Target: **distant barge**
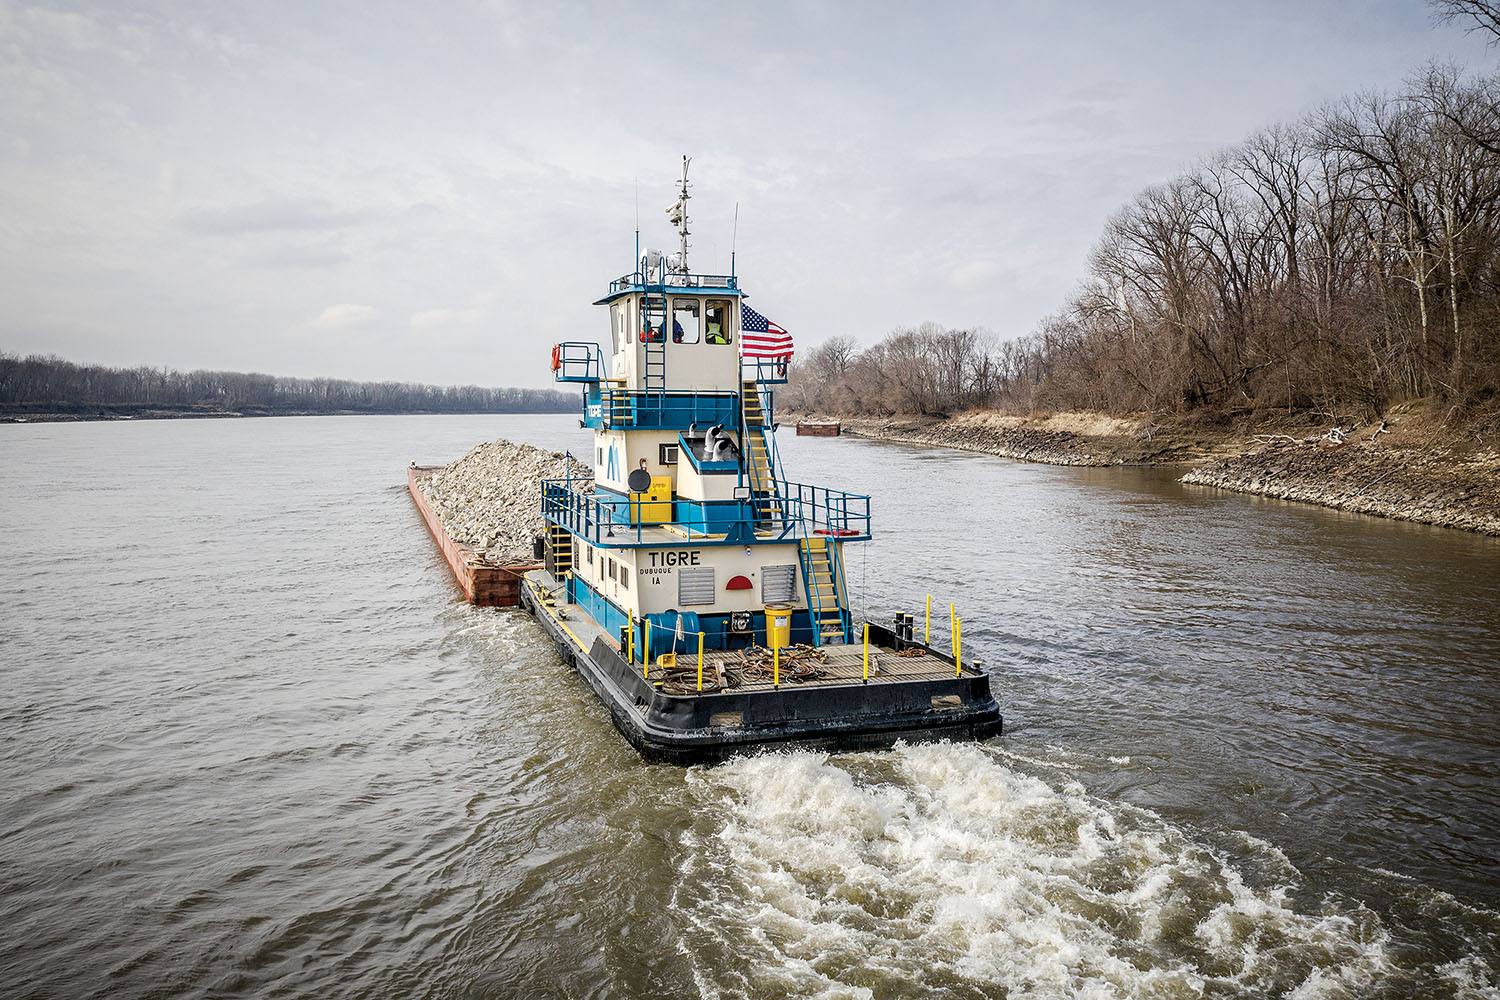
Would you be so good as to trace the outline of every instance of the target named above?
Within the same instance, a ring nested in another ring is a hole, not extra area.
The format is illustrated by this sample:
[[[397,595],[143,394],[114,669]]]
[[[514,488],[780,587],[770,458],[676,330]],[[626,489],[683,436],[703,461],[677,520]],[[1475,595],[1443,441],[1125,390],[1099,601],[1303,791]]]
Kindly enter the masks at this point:
[[[983,739],[1000,733],[1002,722],[988,674],[977,661],[961,660],[961,628],[955,618],[947,652],[915,640],[909,616],[892,628],[853,619],[845,583],[843,548],[870,538],[870,497],[787,480],[772,431],[773,385],[786,382],[792,347],[786,332],[746,305],[735,275],[692,274],[687,267],[687,158],[680,197],[669,211],[682,239],[679,255],[649,251],[595,303],[609,309],[611,340],[608,353],[591,342],[561,342],[552,352],[554,380],[582,385],[583,424],[594,431],[594,481],[546,480],[541,486],[546,535],[537,541],[545,565],[524,575],[518,598],[547,631],[563,659],[578,669],[609,710],[620,733],[648,760],[687,764],[783,744],[848,749],[888,746],[898,740]]]
[[[809,436],[832,437],[841,436],[841,423],[836,421],[819,421],[799,420],[796,424],[796,435],[801,436]]]

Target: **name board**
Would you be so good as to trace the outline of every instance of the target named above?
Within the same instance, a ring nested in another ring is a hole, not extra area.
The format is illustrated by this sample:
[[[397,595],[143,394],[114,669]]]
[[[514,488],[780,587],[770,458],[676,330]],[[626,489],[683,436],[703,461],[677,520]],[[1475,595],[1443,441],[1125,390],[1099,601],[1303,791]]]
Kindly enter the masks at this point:
[[[666,550],[666,551],[650,551],[650,565],[654,567],[659,566],[665,567],[682,566],[697,566],[701,564],[701,551],[680,551]]]

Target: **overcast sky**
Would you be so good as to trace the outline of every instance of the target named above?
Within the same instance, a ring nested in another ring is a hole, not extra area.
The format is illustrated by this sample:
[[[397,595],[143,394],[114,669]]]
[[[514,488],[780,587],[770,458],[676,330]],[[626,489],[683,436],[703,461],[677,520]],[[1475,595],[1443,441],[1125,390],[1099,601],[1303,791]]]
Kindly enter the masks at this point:
[[[1392,87],[1433,57],[1491,69],[1498,53],[1455,27],[1433,27],[1422,0],[1347,2],[685,3],[203,3],[33,5],[0,0],[0,351],[53,353],[83,362],[493,385],[546,385],[548,345],[562,339],[601,340],[608,318],[590,303],[632,265],[638,184],[643,245],[676,247],[665,213],[684,152],[693,155],[693,270],[726,270],[738,201],[738,273],[756,308],[789,329],[804,348],[840,333],[871,343],[894,328],[928,321],[1021,336],[1067,297],[1106,218],[1137,191],[1254,130],[1360,89]]]

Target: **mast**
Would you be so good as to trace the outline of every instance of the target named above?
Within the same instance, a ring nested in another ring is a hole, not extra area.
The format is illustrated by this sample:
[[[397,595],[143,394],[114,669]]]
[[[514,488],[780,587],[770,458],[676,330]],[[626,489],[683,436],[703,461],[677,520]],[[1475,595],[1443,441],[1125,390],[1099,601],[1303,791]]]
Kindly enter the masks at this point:
[[[669,219],[678,229],[680,239],[679,270],[684,275],[688,273],[689,219],[687,204],[690,197],[688,175],[691,158],[684,154],[682,158],[683,164],[679,199],[666,209]]]

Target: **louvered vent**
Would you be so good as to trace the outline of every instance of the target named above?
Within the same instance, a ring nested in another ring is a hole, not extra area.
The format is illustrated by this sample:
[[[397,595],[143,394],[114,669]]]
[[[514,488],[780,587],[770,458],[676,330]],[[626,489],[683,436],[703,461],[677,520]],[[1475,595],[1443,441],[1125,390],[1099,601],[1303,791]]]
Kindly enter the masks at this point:
[[[715,601],[715,572],[713,567],[683,567],[678,570],[679,597],[678,602],[682,606],[699,605],[712,605]]]
[[[792,603],[795,598],[795,567],[792,563],[784,565],[770,565],[762,567],[762,598],[764,604],[783,603]]]

